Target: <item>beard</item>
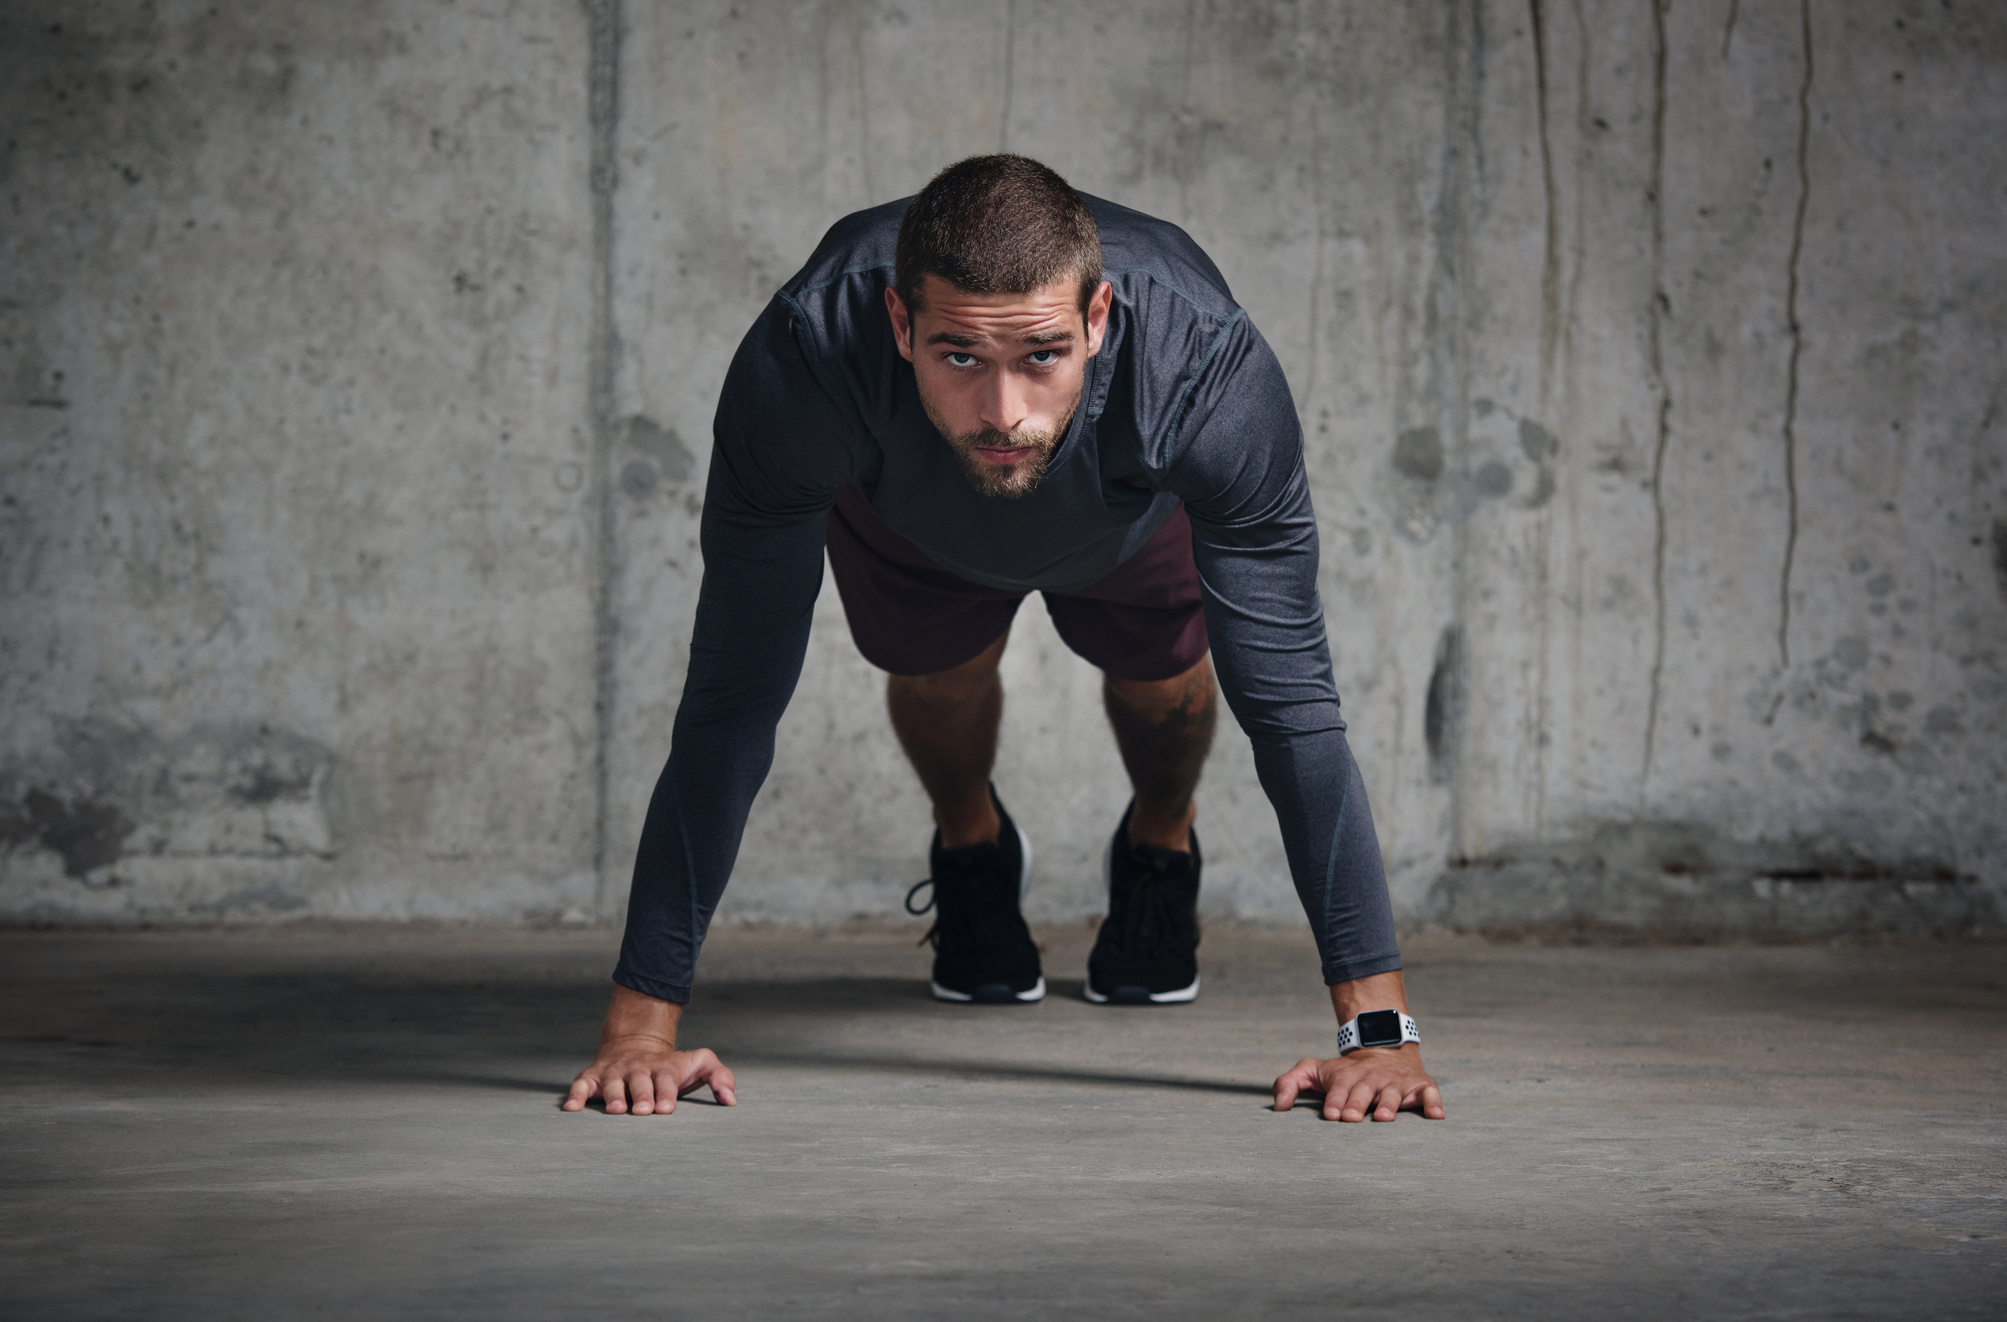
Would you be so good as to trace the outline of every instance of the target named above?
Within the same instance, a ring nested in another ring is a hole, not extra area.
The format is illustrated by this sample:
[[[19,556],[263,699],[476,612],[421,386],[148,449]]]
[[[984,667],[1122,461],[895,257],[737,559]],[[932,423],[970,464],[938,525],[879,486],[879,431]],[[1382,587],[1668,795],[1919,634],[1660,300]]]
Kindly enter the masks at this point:
[[[993,428],[955,435],[925,399],[921,400],[927,416],[955,453],[970,484],[985,497],[1015,499],[1030,494],[1043,481],[1050,458],[1065,435],[1078,405],[1077,399],[1053,429],[1042,431],[1017,430],[1006,434]],[[1027,451],[1024,457],[1009,465],[995,465],[974,453],[978,448]]]

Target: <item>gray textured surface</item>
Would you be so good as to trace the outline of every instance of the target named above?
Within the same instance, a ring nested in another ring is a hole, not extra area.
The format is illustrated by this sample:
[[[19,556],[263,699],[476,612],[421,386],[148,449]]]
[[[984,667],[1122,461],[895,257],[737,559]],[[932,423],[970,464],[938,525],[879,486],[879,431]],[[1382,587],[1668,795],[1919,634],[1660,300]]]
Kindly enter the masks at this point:
[[[613,916],[674,709],[699,568],[693,543],[714,393],[735,338],[835,215],[912,190],[949,159],[1002,145],[1044,157],[1088,191],[1177,220],[1211,251],[1288,369],[1306,424],[1337,670],[1403,915],[1455,925],[1955,929],[1999,924],[2007,645],[2007,470],[1999,428],[2007,256],[2007,10],[1921,3],[1059,3],[233,4],[25,1],[0,13],[0,609],[0,914],[50,920]],[[922,867],[926,817],[830,594],[724,918],[798,922],[887,913]],[[1034,914],[1072,921],[1095,908],[1094,860],[1124,798],[1089,674],[1031,607],[1004,666],[1012,697],[999,781],[1048,862]],[[1238,738],[1225,738],[1202,801],[1213,912],[1297,922],[1272,822]]]
[[[1264,1109],[1266,1080],[1331,1037],[1308,938],[1220,927],[1208,934],[1203,998],[1189,1010],[1104,1010],[1076,999],[1088,937],[1078,928],[1043,932],[1055,995],[1038,1008],[967,1009],[930,1002],[909,930],[815,938],[778,932],[722,932],[687,1022],[686,1043],[712,1045],[739,1071],[741,1104],[729,1111],[691,1100],[668,1118],[560,1114],[555,1103],[595,1033],[612,946],[609,933],[280,932],[0,936],[0,1305],[8,1316],[119,1317],[642,1315],[708,1317],[1996,1317],[2007,1285],[2002,1102],[2007,952],[2002,946],[1554,949],[1438,937],[1411,942],[1410,986],[1451,1118],[1349,1126]]]

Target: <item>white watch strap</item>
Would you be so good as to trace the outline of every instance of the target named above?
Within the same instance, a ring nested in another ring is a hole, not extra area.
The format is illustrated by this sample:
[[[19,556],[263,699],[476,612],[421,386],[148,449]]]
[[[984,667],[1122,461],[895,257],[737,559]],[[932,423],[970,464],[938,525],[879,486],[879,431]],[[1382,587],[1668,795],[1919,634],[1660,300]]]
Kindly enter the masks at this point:
[[[1362,1047],[1357,1017],[1341,1025],[1336,1036],[1340,1056]],[[1404,1045],[1409,1042],[1419,1042],[1420,1038],[1416,1021],[1404,1012],[1399,1012],[1401,1039],[1399,1044],[1389,1043],[1385,1045]]]

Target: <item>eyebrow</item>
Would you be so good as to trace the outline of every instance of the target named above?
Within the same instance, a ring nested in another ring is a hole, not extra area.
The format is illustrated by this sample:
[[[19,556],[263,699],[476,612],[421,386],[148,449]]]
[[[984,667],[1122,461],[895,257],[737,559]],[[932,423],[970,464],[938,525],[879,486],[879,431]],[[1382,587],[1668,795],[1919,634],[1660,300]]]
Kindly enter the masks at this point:
[[[945,331],[938,331],[924,342],[929,345],[944,344],[966,349],[978,346],[983,342],[979,337]],[[1072,331],[1059,330],[1029,334],[1020,338],[1022,343],[1041,346],[1070,343],[1076,338]]]

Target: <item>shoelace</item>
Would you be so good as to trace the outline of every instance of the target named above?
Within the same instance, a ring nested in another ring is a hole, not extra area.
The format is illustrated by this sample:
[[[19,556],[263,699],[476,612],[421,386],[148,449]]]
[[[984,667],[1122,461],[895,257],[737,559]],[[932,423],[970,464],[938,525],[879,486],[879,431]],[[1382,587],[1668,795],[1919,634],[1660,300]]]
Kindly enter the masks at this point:
[[[1119,933],[1119,947],[1131,958],[1145,960],[1173,958],[1186,954],[1191,943],[1192,916],[1181,901],[1168,893],[1166,885],[1179,865],[1173,859],[1154,853],[1146,857],[1144,871],[1128,896]]]
[[[967,897],[971,903],[960,906],[951,924],[960,930],[955,934],[965,938],[974,937],[973,944],[979,947],[992,947],[1007,944],[1014,934],[1012,921],[1017,915],[1015,905],[1010,905],[1007,914],[996,904],[983,902],[997,898],[979,893]],[[940,895],[940,878],[927,877],[914,884],[905,897],[904,906],[909,914],[920,917],[932,909],[936,915],[934,923],[916,945],[930,945],[939,950],[945,913],[936,905]],[[915,907],[914,899],[925,887],[934,887],[934,892],[925,904]]]
[[[936,880],[931,876],[915,883],[909,890],[905,898],[904,905],[907,912],[914,916],[921,916],[934,909],[936,896],[930,895],[927,903],[917,908],[913,904],[914,898],[923,887],[936,887]],[[937,939],[940,923],[938,913],[935,921],[916,945],[926,945],[933,944],[938,949]]]

